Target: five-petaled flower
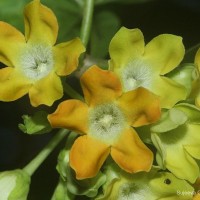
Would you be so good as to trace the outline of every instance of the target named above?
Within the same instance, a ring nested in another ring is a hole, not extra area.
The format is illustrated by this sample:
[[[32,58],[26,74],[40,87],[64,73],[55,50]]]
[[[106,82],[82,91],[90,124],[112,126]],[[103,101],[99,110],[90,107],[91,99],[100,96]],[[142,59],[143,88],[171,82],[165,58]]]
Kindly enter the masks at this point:
[[[109,68],[117,74],[121,80],[124,91],[129,91],[136,88],[140,87],[144,87],[148,89],[160,97],[161,107],[166,108],[170,108],[179,101],[185,99],[187,95],[187,92],[185,87],[166,76],[164,76],[173,70],[173,69],[177,67],[183,58],[185,52],[181,37],[169,34],[163,34],[156,37],[152,40],[145,46],[143,33],[138,29],[129,29],[122,27],[115,35],[111,41],[109,48],[110,57]]]
[[[195,78],[194,82],[193,83],[193,89],[191,93],[191,98],[194,98],[195,99],[195,103],[197,107],[200,107],[200,87],[199,89],[200,81],[200,49],[198,49],[198,51],[196,53],[194,63],[195,63],[196,71],[195,71],[196,73],[194,78]]]
[[[96,66],[92,66],[84,73],[80,79],[85,99],[85,102],[77,100],[66,100],[59,105],[56,111],[48,116],[49,121],[53,127],[61,127],[76,131],[82,135],[76,139],[70,151],[70,166],[75,170],[77,179],[89,178],[95,176],[110,153],[115,162],[124,170],[131,173],[150,170],[153,158],[153,154],[145,145],[138,136],[136,132],[132,127],[136,127],[155,122],[160,116],[160,103],[157,96],[142,87],[135,90],[123,93],[121,84],[119,78],[111,71],[101,69]]]
[[[77,68],[79,55],[86,50],[78,38],[54,46],[57,38],[58,30],[58,25],[57,20],[53,12],[48,8],[42,5],[39,0],[34,0],[27,5],[24,10],[25,20],[25,36],[12,26],[4,22],[0,21],[0,61],[8,67],[0,69],[0,100],[5,101],[12,101],[18,99],[28,93],[30,98],[31,103],[33,106],[37,106],[41,104],[50,105],[56,100],[62,97],[63,93],[62,85],[59,76],[65,76],[71,73]]]

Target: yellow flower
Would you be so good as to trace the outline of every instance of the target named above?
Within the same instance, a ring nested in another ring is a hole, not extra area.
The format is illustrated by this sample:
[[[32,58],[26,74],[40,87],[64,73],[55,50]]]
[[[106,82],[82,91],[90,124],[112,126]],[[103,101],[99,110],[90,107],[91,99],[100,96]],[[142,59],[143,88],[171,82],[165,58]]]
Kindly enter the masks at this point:
[[[92,66],[81,76],[81,84],[85,99],[85,103],[78,100],[66,100],[59,105],[56,111],[48,116],[49,121],[53,127],[61,127],[76,131],[82,135],[74,142],[74,143],[70,152],[70,166],[75,170],[77,179],[89,178],[95,176],[110,153],[115,162],[124,170],[131,173],[150,170],[152,164],[153,156],[152,152],[147,148],[138,136],[136,132],[131,126],[135,127],[145,125],[156,121],[160,116],[160,110],[158,97],[143,88],[139,88],[136,90],[125,93],[122,93],[122,89],[120,81],[116,75],[112,72],[100,69],[96,66]]]
[[[195,79],[193,83],[193,86],[191,94],[190,93],[191,98],[194,98],[195,99],[195,103],[197,107],[200,107],[200,87],[199,89],[200,81],[200,50],[199,48],[195,56],[195,61],[194,61],[196,69],[196,75]]]
[[[163,34],[156,37],[152,40],[145,46],[144,39],[142,32],[138,29],[129,29],[122,27],[116,34],[111,41],[109,48],[109,51],[111,59],[109,63],[109,68],[117,74],[121,80],[124,91],[129,91],[136,88],[140,87],[144,87],[148,89],[160,97],[161,107],[166,108],[170,108],[177,102],[186,98],[187,94],[186,88],[180,84],[165,76],[168,73],[178,66],[182,59],[184,55],[185,50],[182,42],[182,38],[174,35],[168,34]]]
[[[18,99],[28,93],[32,105],[37,106],[41,104],[50,105],[56,100],[62,97],[63,93],[62,85],[59,76],[64,76],[69,74],[77,68],[79,55],[85,50],[81,42],[78,38],[54,46],[57,38],[58,28],[57,20],[53,12],[48,8],[42,5],[39,0],[34,0],[27,5],[24,10],[25,24],[25,36],[12,26],[4,22],[0,21],[0,62],[4,63],[7,67],[0,69],[0,100],[5,101],[12,101]]]
[[[198,193],[194,196],[192,200],[200,200],[200,195],[198,190]]]

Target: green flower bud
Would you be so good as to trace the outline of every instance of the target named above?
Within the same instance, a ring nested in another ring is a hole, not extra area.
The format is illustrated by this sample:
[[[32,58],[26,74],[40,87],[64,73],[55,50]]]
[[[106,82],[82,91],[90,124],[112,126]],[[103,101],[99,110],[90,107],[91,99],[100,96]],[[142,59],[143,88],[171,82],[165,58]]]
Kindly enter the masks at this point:
[[[0,199],[3,200],[26,200],[29,191],[30,181],[30,177],[25,171],[18,169],[17,170],[9,171],[5,171],[0,173]]]
[[[52,129],[50,123],[48,121],[47,116],[48,114],[44,111],[38,111],[40,112],[36,112],[33,116],[23,115],[22,117],[24,121],[24,124],[19,124],[19,129],[25,133],[30,134],[42,134],[50,132]]]

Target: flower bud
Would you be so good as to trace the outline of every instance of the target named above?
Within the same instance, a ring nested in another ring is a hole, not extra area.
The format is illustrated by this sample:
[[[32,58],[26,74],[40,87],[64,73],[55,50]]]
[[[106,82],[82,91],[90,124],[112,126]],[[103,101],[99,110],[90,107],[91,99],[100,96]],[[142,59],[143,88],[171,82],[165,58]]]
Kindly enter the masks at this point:
[[[18,169],[16,170],[0,172],[0,188],[1,200],[26,200],[29,191],[30,181],[30,177],[25,171]]]

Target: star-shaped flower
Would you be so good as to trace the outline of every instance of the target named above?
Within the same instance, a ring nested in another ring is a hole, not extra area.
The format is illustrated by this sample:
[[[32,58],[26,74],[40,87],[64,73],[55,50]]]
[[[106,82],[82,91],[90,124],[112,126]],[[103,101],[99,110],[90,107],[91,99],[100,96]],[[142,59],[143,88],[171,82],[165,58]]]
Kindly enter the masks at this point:
[[[59,76],[66,76],[75,70],[78,64],[78,57],[85,49],[81,42],[78,38],[54,46],[57,38],[58,30],[58,25],[57,20],[53,12],[48,8],[41,4],[39,0],[35,0],[26,5],[24,12],[25,22],[25,36],[12,26],[4,22],[0,21],[0,61],[8,67],[0,69],[0,100],[5,101],[12,101],[18,99],[28,93],[30,98],[31,103],[33,106],[37,106],[41,104],[50,105],[56,100],[62,97],[63,93],[62,85]]]
[[[200,84],[200,49],[198,49],[197,53],[196,53],[194,62],[195,64],[196,70],[195,72],[197,73],[194,73],[195,77],[195,79],[193,83],[193,86],[191,94],[190,93],[191,98],[194,98],[195,99],[195,103],[197,107],[200,107],[200,86],[199,88]]]
[[[133,89],[140,87],[144,87],[148,89],[152,92],[159,96],[161,101],[161,107],[166,108],[170,108],[179,101],[185,99],[187,95],[186,88],[182,85],[169,78],[165,75],[170,72],[177,67],[183,58],[185,52],[181,37],[169,34],[163,34],[156,37],[152,40],[145,46],[143,33],[138,29],[129,29],[122,27],[115,35],[111,41],[109,48],[110,58],[109,66],[110,70],[115,72],[119,77],[122,83],[123,89],[125,91],[129,91]]]
[[[138,136],[136,132],[131,126],[135,127],[145,125],[156,121],[160,116],[160,103],[157,96],[143,88],[139,88],[136,90],[125,93],[123,93],[120,81],[116,75],[112,72],[100,69],[96,66],[92,66],[81,77],[81,83],[85,99],[85,103],[78,100],[66,100],[59,105],[56,111],[48,116],[49,121],[53,127],[61,127],[76,131],[82,135],[74,142],[74,143],[70,152],[70,165],[75,170],[77,179],[89,178],[95,176],[110,153],[116,163],[124,170],[131,173],[141,171],[146,171],[150,170],[152,164],[153,156],[152,152],[147,148]]]
[[[187,180],[193,184],[199,175],[199,167],[195,159],[200,160],[200,152],[199,148],[200,144],[200,109],[190,104],[186,104],[182,103],[176,105],[171,109],[164,112],[160,120],[156,124],[152,125],[151,130],[151,134],[153,143],[157,149],[157,153],[156,158],[159,165],[164,169],[166,168],[179,178]]]
[[[158,167],[153,166],[149,172],[142,172],[135,174],[129,174],[121,170],[115,165],[112,163],[110,163],[104,167],[103,173],[106,174],[106,182],[103,186],[103,194],[101,194],[94,200],[106,200],[110,199],[115,200],[113,199],[119,200],[123,199],[132,200],[134,199],[139,200],[173,200],[177,199],[181,200],[188,200],[192,198],[194,192],[194,188],[185,180],[180,179],[173,175],[172,173],[163,171]]]

